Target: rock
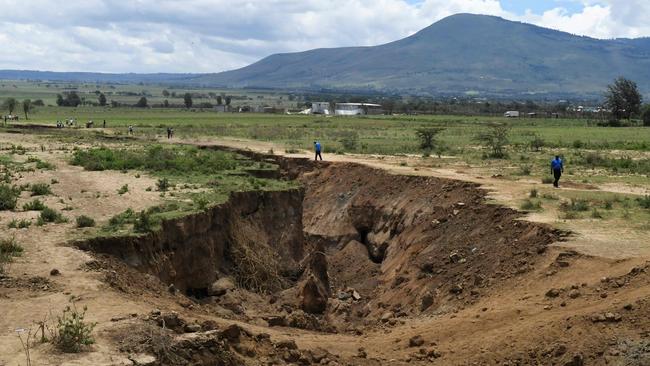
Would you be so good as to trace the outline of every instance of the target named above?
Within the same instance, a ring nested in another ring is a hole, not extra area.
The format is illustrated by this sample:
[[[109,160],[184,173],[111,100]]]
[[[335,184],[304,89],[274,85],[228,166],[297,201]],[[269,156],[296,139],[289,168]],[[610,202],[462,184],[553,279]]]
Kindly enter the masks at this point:
[[[300,291],[300,299],[301,307],[305,312],[315,314],[321,314],[326,310],[328,299],[328,292],[320,282],[316,278],[312,273],[303,285]]]
[[[572,289],[568,294],[569,297],[573,299],[579,298],[578,297],[582,294],[576,289]]]
[[[184,331],[187,333],[193,333],[200,332],[202,329],[201,325],[194,323],[190,324],[186,324],[184,328]]]
[[[608,294],[606,292],[602,292],[600,295],[601,299],[602,297],[603,299],[608,297]]]
[[[281,340],[276,343],[276,348],[280,349],[284,349],[295,350],[298,348],[294,340]]]
[[[170,312],[162,315],[161,316],[158,321],[159,325],[168,328],[175,328],[180,327],[184,325],[184,321],[179,317],[178,313],[174,312]]]
[[[424,311],[426,310],[433,305],[434,301],[434,297],[432,293],[428,292],[422,297],[420,307],[420,311]]]
[[[286,317],[282,316],[271,316],[266,319],[268,324],[270,327],[277,326],[287,326],[287,321]]]
[[[605,315],[605,320],[608,322],[619,322],[622,320],[622,316],[620,314],[609,312],[608,311]]]
[[[357,357],[360,358],[367,358],[367,353],[363,347],[362,347],[358,349]]]
[[[208,289],[208,296],[221,296],[225,295],[229,291],[231,291],[236,288],[234,283],[229,277],[225,277],[219,279],[212,284]]]
[[[150,355],[144,354],[138,354],[134,355],[129,355],[129,360],[133,362],[134,365],[141,366],[146,366],[153,365],[157,363],[157,361],[156,357]]]
[[[458,263],[462,258],[458,252],[454,251],[449,255],[449,259],[451,263]]]
[[[291,363],[295,363],[301,359],[302,355],[299,351],[295,349],[290,349],[292,350],[288,350],[283,353],[283,358],[286,362]]]
[[[117,316],[119,317],[114,317],[109,320],[112,322],[117,322],[122,321],[128,319],[128,317],[126,316]]]
[[[362,300],[361,299],[361,295],[355,290],[353,290],[352,293],[352,298],[356,301]]]
[[[551,298],[555,298],[559,296],[560,295],[560,291],[558,289],[552,288],[546,292],[545,296]]]
[[[584,359],[582,355],[578,354],[575,354],[570,361],[564,364],[564,366],[583,366],[584,364]]]
[[[310,351],[310,356],[313,363],[319,363],[324,359],[328,357],[329,353],[328,351],[322,348],[319,347]]]
[[[240,336],[241,336],[242,330],[239,326],[235,324],[231,324],[231,325],[221,332],[221,336],[231,342],[235,343],[239,342]]]
[[[175,284],[170,284],[168,287],[168,292],[171,294],[176,294],[177,290],[175,286],[173,285]]]
[[[207,320],[203,322],[202,321],[201,328],[204,331],[209,331],[218,329],[218,325],[215,321],[211,320]]]
[[[347,292],[343,291],[341,291],[337,294],[337,298],[342,301],[345,301],[351,298],[351,294]]]
[[[51,270],[50,273],[51,276],[58,276],[60,275],[60,271],[57,269],[55,268]]]
[[[629,311],[634,309],[634,308],[633,304],[627,304],[623,306],[623,310],[624,309]]]
[[[455,294],[459,294],[463,292],[463,286],[459,284],[455,284],[448,290],[452,293]]]
[[[553,351],[553,355],[556,357],[559,357],[563,355],[567,352],[567,348],[565,345],[561,344],[555,347]]]
[[[394,313],[390,311],[383,313],[380,319],[382,322],[386,322],[390,320],[390,319],[394,317]]]
[[[162,312],[159,309],[155,309],[151,311],[151,315],[156,316],[160,316]]]
[[[409,339],[409,347],[419,347],[423,345],[425,343],[423,338],[419,335],[418,335]]]

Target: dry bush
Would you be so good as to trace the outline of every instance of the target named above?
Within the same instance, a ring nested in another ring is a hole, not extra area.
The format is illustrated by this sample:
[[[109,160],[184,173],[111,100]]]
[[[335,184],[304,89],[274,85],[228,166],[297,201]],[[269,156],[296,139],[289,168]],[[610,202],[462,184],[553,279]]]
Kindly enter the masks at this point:
[[[231,255],[234,267],[234,276],[240,287],[259,293],[268,293],[277,291],[283,288],[287,285],[287,281],[282,275],[281,267],[279,261],[278,255],[268,245],[262,245],[250,242],[238,243],[231,248]]]

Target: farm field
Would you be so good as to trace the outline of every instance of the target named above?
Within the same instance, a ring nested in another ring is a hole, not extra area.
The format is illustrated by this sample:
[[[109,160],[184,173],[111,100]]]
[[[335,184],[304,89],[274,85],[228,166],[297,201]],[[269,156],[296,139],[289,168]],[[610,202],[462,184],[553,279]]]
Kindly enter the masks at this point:
[[[78,108],[43,106],[18,122],[11,121],[0,128],[0,308],[7,310],[0,319],[0,365],[23,365],[26,359],[38,365],[188,365],[328,364],[333,365],[480,364],[643,365],[650,361],[648,334],[650,199],[650,127],[598,128],[596,120],[446,116],[373,116],[354,118],[251,113],[220,113],[204,110],[82,106]],[[496,159],[477,136],[506,121],[510,125],[504,158]],[[556,154],[564,156],[566,168],[558,190],[549,185],[549,160]],[[77,342],[63,343],[60,322],[72,316],[85,316],[73,329],[83,334]],[[441,127],[431,149],[422,149],[416,131]],[[313,140],[323,143],[325,162],[312,162]],[[76,119],[77,127],[55,128],[57,120]],[[34,337],[27,356],[21,338]],[[174,128],[174,138],[167,139],[166,128]],[[94,128],[84,128],[87,120],[95,121]],[[35,98],[34,89],[21,96]]]

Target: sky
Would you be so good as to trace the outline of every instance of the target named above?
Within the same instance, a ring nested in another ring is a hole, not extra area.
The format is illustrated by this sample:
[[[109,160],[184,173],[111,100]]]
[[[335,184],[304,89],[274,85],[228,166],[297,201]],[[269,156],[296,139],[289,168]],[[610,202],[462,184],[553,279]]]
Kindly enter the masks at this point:
[[[637,37],[650,36],[650,0],[644,0],[105,0],[0,0],[0,69],[147,73],[158,72],[216,72],[243,67],[273,53],[292,52],[324,47],[375,45],[403,38],[447,16],[457,13],[487,14],[596,38]]]

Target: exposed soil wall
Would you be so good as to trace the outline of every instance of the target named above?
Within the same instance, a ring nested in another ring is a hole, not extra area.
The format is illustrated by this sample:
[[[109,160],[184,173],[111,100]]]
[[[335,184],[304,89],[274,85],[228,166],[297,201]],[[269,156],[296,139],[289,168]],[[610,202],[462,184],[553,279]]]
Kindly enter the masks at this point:
[[[121,259],[131,266],[159,277],[163,282],[174,285],[180,290],[186,292],[199,291],[206,288],[222,275],[231,273],[233,269],[232,254],[232,246],[241,245],[259,249],[270,248],[272,253],[276,253],[283,271],[287,273],[297,270],[299,261],[304,257],[304,240],[302,224],[302,204],[304,192],[301,188],[284,191],[240,192],[234,193],[226,203],[209,209],[204,212],[164,222],[160,231],[141,236],[96,238],[75,244],[81,248],[100,253],[109,254]]]

